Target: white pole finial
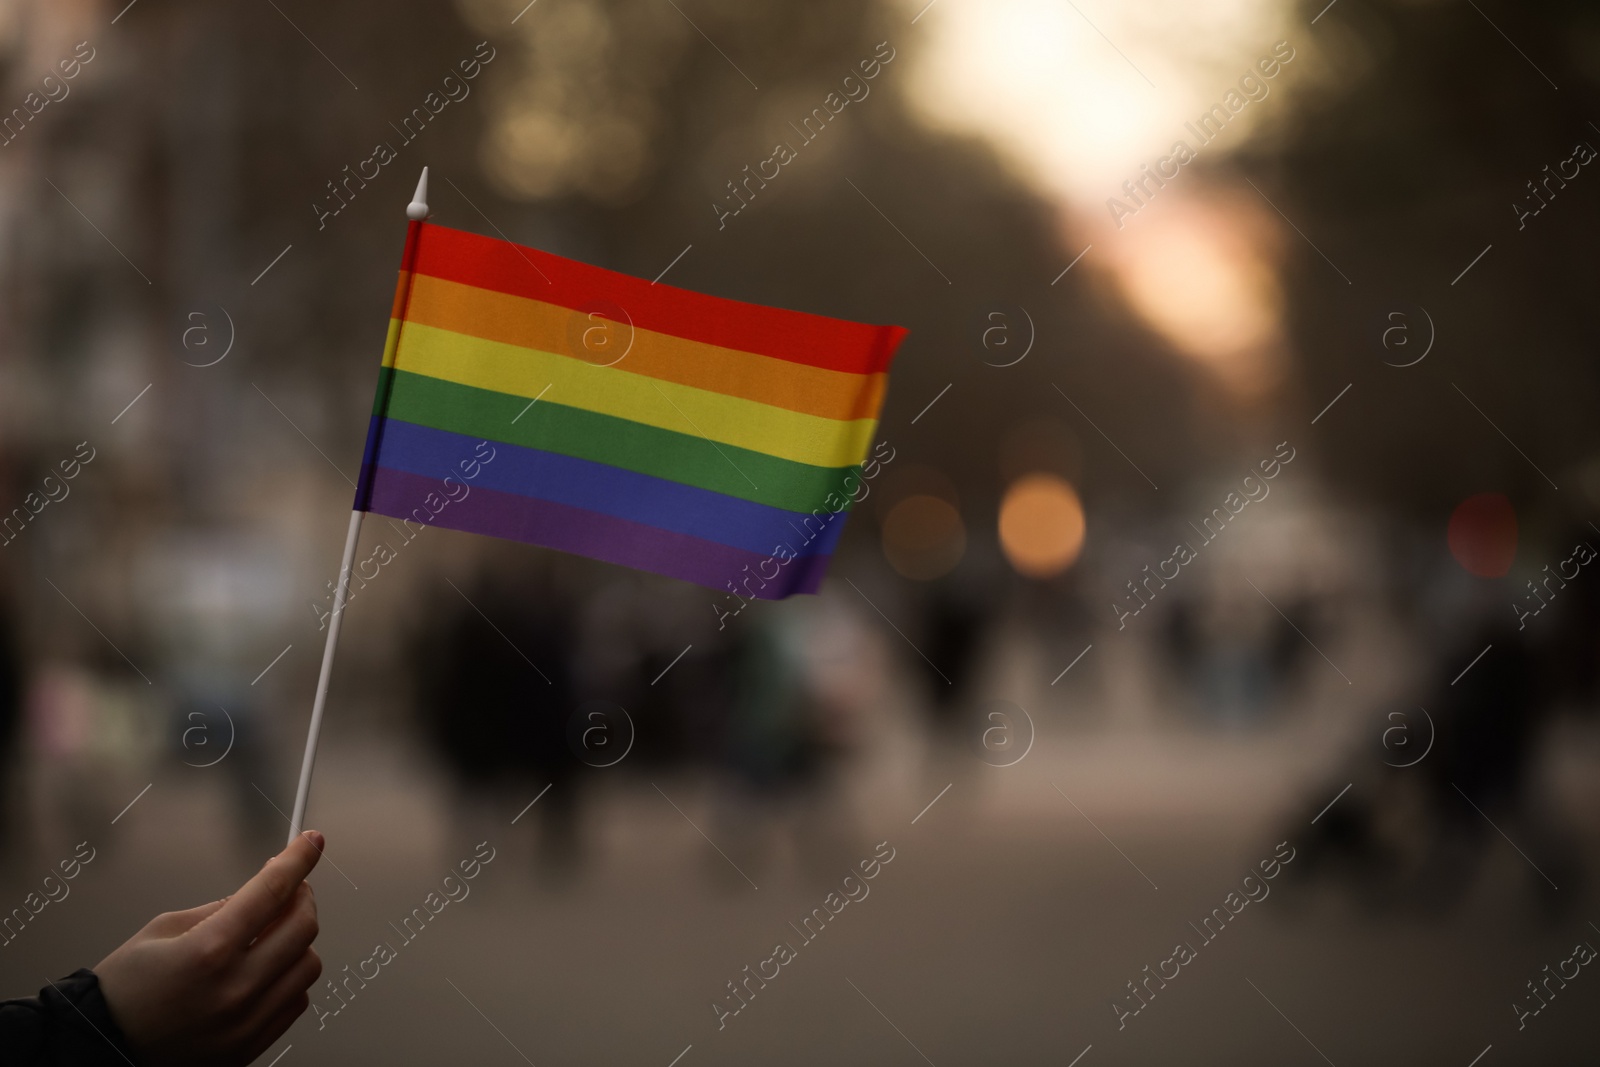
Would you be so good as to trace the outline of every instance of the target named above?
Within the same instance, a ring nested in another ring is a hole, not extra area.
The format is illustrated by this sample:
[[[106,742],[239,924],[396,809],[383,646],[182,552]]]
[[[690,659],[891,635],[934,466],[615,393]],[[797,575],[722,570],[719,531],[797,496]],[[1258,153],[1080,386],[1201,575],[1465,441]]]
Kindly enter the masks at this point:
[[[413,199],[406,209],[407,217],[412,220],[422,221],[428,217],[429,209],[427,202],[428,188],[428,169],[426,165],[422,170]]]

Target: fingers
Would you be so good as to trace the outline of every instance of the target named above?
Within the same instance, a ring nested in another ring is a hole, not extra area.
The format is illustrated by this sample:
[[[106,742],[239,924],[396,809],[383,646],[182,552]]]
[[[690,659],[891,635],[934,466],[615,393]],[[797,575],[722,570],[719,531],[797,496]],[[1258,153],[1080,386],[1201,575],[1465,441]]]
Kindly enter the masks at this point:
[[[283,1006],[306,992],[320,977],[323,967],[319,955],[312,949],[307,949],[263,993],[260,999],[261,1010],[256,1017],[263,1021],[271,1017]]]
[[[270,1045],[309,1005],[308,989],[320,977],[322,970],[321,960],[314,950],[307,949],[256,1001],[258,1007],[248,1015],[244,1031],[246,1041],[261,1040]]]
[[[306,953],[319,930],[315,902],[310,885],[301,882],[293,901],[261,934],[245,953],[244,966],[253,986],[264,989]]]
[[[325,840],[318,831],[306,831],[300,835],[211,915],[195,927],[195,931],[229,945],[244,947],[277,917],[291,900],[320,857]]]
[[[219,900],[186,910],[159,914],[147,924],[144,931],[154,936],[166,938],[175,937],[183,934],[214,913],[223,906],[224,901]]]

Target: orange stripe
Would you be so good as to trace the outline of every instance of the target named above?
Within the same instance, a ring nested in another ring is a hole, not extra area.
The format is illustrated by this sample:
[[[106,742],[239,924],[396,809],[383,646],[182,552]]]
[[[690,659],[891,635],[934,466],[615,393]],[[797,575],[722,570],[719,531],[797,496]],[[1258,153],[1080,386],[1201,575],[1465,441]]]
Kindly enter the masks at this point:
[[[593,310],[593,301],[611,301],[626,308],[633,325],[690,340],[849,373],[884,373],[906,332],[902,327],[870,325],[721,298],[644,280],[501,240],[424,222],[417,232],[413,259],[406,269],[472,286],[583,311]]]
[[[629,372],[834,420],[876,419],[882,404],[888,375],[847,373],[709,344],[633,327],[618,321],[540,301],[458,283],[423,274],[413,275],[404,320],[488,340],[569,357],[598,365],[611,365]]]

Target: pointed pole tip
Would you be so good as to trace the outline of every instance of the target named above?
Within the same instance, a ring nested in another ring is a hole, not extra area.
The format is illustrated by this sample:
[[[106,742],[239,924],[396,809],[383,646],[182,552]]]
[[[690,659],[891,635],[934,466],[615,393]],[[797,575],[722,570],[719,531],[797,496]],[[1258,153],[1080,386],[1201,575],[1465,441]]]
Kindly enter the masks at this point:
[[[427,203],[428,189],[428,167],[424,166],[411,203],[407,206],[406,213],[409,219],[419,221],[426,219],[429,213],[429,208]]]

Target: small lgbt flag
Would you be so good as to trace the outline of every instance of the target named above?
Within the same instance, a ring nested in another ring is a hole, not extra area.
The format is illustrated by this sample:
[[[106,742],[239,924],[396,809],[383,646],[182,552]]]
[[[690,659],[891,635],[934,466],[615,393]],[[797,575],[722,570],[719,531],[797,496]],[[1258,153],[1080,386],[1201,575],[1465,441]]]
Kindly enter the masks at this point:
[[[906,331],[748,304],[649,282],[510,243],[415,220],[410,223],[354,509],[540,545],[722,589],[736,582],[763,599],[817,591],[860,481],[886,389],[888,364]]]

